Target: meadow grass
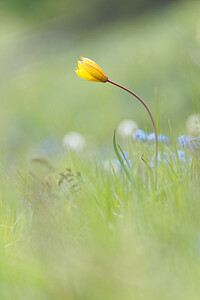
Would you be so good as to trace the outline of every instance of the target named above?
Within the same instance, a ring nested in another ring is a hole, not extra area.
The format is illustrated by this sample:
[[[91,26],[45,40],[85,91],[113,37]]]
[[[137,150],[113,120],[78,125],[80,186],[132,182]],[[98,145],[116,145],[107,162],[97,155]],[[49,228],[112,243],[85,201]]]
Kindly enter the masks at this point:
[[[185,120],[188,115],[199,109],[199,82],[198,51],[200,43],[198,22],[200,4],[196,1],[187,1],[172,5],[165,10],[134,20],[93,31],[86,36],[63,36],[55,43],[48,39],[48,32],[43,33],[43,27],[29,27],[24,30],[27,24],[13,18],[11,22],[0,20],[5,29],[0,31],[1,80],[0,85],[1,108],[0,129],[1,139],[0,164],[0,300],[18,299],[75,299],[92,300],[96,299],[173,300],[198,300],[200,296],[200,273],[199,174],[199,151],[192,153],[186,149],[186,163],[179,159],[176,139],[178,135],[185,133]],[[140,156],[143,152],[145,161],[151,164],[155,144],[134,142],[122,144],[131,162],[130,181],[122,170],[112,167],[105,169],[104,160],[115,156],[111,149],[113,130],[122,118],[131,118],[139,122],[140,127],[151,133],[152,129],[146,114],[138,104],[130,102],[129,96],[107,85],[96,85],[82,81],[72,72],[80,55],[88,56],[100,64],[107,74],[120,83],[124,83],[147,100],[149,106],[157,111],[157,124],[161,133],[170,133],[171,141],[167,146],[159,144],[159,150],[167,152],[169,160],[162,158],[158,168],[158,183],[154,185],[154,168],[147,168]],[[63,135],[72,130],[83,132],[89,142],[85,151],[74,153],[62,148],[61,142]],[[171,122],[171,130],[168,125],[168,118]]]
[[[105,171],[102,160],[91,155],[69,153],[60,160],[55,170],[49,169],[43,161],[34,162],[27,168],[22,169],[11,177],[5,179],[5,172],[1,176],[1,252],[0,293],[1,299],[56,299],[161,299],[199,299],[199,257],[200,253],[199,210],[199,156],[193,156],[193,162],[183,164],[179,161],[167,164],[161,162],[158,169],[158,187],[151,183],[154,179],[153,175],[139,159],[138,153],[146,147],[134,145],[137,150],[131,158],[132,166],[130,182],[123,172]]]

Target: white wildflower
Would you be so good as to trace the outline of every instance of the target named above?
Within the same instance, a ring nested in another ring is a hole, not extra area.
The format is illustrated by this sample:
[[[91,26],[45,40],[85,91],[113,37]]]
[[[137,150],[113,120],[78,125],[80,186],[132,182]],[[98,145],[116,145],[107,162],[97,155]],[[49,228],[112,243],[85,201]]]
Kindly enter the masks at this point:
[[[131,120],[126,119],[126,120],[121,121],[118,126],[117,129],[118,134],[122,137],[125,137],[132,136],[132,135],[138,128],[138,124],[135,122]]]
[[[117,164],[116,165],[116,160],[112,159],[108,159],[104,161],[103,164],[103,169],[106,173],[117,174],[119,172],[119,168]]]
[[[67,148],[68,149],[75,151],[82,150],[84,149],[86,145],[86,141],[83,135],[77,132],[68,132],[64,137],[62,142],[63,146]]]
[[[193,114],[187,118],[189,119],[186,120],[186,126],[188,134],[192,136],[196,136],[200,135],[200,115],[199,113],[197,114]]]

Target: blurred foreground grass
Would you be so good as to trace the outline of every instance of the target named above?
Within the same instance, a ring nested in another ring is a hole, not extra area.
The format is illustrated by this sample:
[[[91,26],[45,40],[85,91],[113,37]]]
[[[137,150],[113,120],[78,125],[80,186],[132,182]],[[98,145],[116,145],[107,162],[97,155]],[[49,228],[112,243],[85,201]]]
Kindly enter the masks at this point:
[[[105,145],[107,139],[111,139],[113,129],[122,118],[134,118],[142,128],[153,131],[144,110],[126,94],[108,85],[94,84],[79,79],[73,72],[80,54],[95,60],[112,79],[126,85],[146,99],[151,108],[158,106],[161,132],[168,133],[168,118],[172,125],[173,135],[185,132],[185,119],[189,114],[199,110],[199,53],[200,41],[199,12],[200,6],[198,2],[188,1],[131,22],[121,23],[80,36],[48,31],[46,27],[27,28],[22,21],[1,19],[0,47],[1,71],[0,91],[1,107],[0,129],[1,143],[0,204],[0,299],[132,299],[136,300],[151,299],[189,299],[198,300],[200,296],[199,282],[200,278],[199,183],[199,157],[194,157],[192,166],[180,167],[179,162],[172,164],[173,168],[160,164],[158,190],[151,187],[151,179],[139,159],[139,154],[145,151],[145,158],[150,161],[154,147],[135,145],[130,151],[133,163],[131,185],[121,173],[106,173],[99,153],[95,147]],[[81,131],[91,142],[92,147],[79,154],[65,152],[55,147],[52,151],[47,141],[51,138],[60,141],[64,134],[72,130]],[[46,152],[40,157],[38,153],[41,143]],[[31,160],[37,153],[38,157]]]
[[[199,299],[200,264],[199,259],[200,253],[199,208],[199,157],[194,157],[193,168],[187,163],[182,166],[178,162],[167,165],[161,162],[158,175],[158,189],[156,190],[151,186],[152,174],[146,173],[145,168],[140,161],[137,154],[132,154],[132,162],[133,166],[131,183],[119,172],[114,173],[104,169],[102,160],[83,154],[76,155],[68,153],[56,166],[56,170],[52,170],[44,160],[36,161],[25,168],[8,177],[1,173],[0,238],[0,299],[141,299]],[[140,154],[144,147],[140,148],[133,146]],[[150,160],[150,156],[146,156],[146,160]],[[147,146],[150,154],[152,149]]]

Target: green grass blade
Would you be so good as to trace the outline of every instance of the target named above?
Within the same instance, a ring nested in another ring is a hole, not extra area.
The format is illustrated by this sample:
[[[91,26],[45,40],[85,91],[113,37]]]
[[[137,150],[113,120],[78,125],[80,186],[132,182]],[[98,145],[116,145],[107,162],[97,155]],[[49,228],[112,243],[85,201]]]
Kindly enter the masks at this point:
[[[130,173],[128,167],[126,165],[126,160],[122,158],[122,157],[119,151],[118,150],[116,142],[116,130],[114,130],[113,139],[113,145],[115,153],[124,171],[129,179],[130,181]],[[121,147],[120,150],[121,152]]]

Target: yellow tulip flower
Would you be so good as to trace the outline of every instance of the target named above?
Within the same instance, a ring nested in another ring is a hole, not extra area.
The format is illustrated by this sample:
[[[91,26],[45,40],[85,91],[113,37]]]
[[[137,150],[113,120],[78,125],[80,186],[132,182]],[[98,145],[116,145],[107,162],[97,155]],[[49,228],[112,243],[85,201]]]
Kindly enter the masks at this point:
[[[96,63],[89,59],[82,57],[82,61],[78,61],[78,68],[76,68],[75,73],[76,71],[77,75],[89,81],[99,82],[103,82],[104,84],[107,80],[108,82],[108,78],[102,70]]]
[[[118,84],[108,79],[108,78],[102,70],[96,63],[89,59],[82,57],[81,56],[82,61],[78,61],[78,68],[76,68],[75,73],[76,71],[77,75],[89,81],[99,82],[103,82],[103,83],[107,82],[120,88],[126,91],[131,94],[139,100],[143,105],[147,111],[151,119],[154,130],[155,136],[155,168],[157,168],[158,145],[157,129],[156,126],[154,119],[150,110],[147,105],[140,97],[130,90],[121,85]],[[155,171],[155,182],[157,182],[157,171]]]

